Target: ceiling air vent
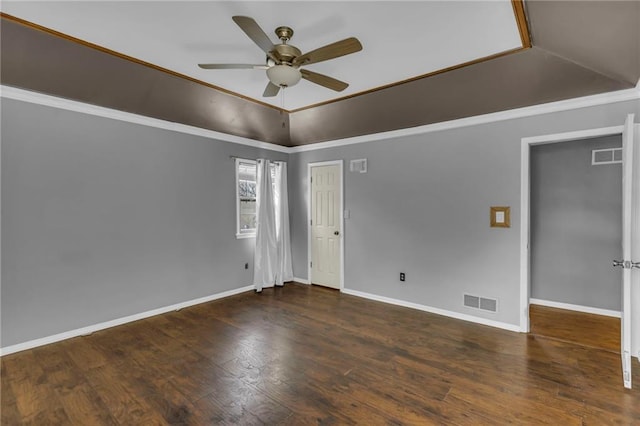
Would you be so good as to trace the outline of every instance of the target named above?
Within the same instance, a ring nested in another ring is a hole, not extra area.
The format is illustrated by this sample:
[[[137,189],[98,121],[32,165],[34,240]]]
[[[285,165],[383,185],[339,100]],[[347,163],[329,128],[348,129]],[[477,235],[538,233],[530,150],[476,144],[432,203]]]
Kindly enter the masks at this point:
[[[592,165],[618,164],[622,163],[622,148],[609,148],[607,149],[602,149],[592,150]]]
[[[482,297],[466,294],[464,294],[464,306],[468,307],[487,311],[492,312],[497,312],[497,306],[498,302],[497,299],[488,298]]]

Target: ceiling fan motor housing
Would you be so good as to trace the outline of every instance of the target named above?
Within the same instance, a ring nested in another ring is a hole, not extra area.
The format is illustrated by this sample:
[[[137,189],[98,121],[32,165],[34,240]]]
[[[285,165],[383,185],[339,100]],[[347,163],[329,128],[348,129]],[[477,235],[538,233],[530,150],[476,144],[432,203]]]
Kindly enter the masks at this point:
[[[293,60],[297,57],[301,55],[301,51],[296,47],[292,45],[284,44],[274,45],[274,49],[271,52],[276,59],[281,63],[286,63],[291,64]]]

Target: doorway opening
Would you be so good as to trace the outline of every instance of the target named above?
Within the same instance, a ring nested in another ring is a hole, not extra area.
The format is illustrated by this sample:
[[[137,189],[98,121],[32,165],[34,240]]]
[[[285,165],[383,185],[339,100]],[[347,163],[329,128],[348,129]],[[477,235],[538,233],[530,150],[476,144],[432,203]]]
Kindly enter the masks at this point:
[[[536,145],[588,139],[613,135],[621,135],[622,145],[622,220],[621,255],[619,260],[613,259],[612,266],[622,267],[620,315],[620,350],[623,383],[626,388],[632,389],[632,356],[640,358],[640,328],[635,326],[640,318],[640,292],[637,288],[640,281],[640,275],[631,272],[635,268],[640,268],[640,262],[636,262],[632,259],[640,254],[640,189],[640,173],[637,166],[640,162],[640,124],[634,124],[635,114],[628,114],[623,126],[612,127],[525,138],[521,140],[521,196],[520,303],[520,327],[522,332],[530,332],[529,304],[531,295],[530,276],[530,149]],[[577,265],[565,265],[569,270],[580,267],[584,262],[577,262]],[[573,221],[569,220],[569,226],[573,225]],[[615,154],[610,157],[615,160]]]
[[[540,144],[530,147],[530,238],[529,256],[530,304],[529,314],[532,334],[572,342],[586,346],[620,352],[621,269],[611,267],[611,260],[620,258],[622,234],[622,158],[611,154],[621,152],[622,143],[621,134],[554,143]],[[607,161],[603,161],[604,154],[609,154]]]
[[[625,126],[615,126],[602,128],[522,138],[521,143],[521,207],[520,216],[521,221],[520,278],[520,331],[530,333],[529,305],[531,296],[530,275],[530,217],[531,213],[530,204],[530,163],[531,149],[537,145],[554,144],[572,141],[585,141],[596,138],[622,135]]]

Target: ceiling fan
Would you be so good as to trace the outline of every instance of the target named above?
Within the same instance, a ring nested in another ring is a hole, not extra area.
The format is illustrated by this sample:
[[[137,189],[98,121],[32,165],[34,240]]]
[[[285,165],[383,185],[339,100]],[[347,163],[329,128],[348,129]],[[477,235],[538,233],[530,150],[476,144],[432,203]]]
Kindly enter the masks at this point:
[[[233,16],[233,20],[247,35],[257,45],[266,53],[266,64],[197,64],[201,69],[265,69],[269,82],[264,90],[263,97],[271,97],[276,96],[281,88],[290,87],[298,83],[301,78],[330,89],[337,91],[342,91],[348,87],[347,83],[319,73],[299,68],[302,66],[320,62],[357,52],[363,49],[358,39],[351,37],[319,48],[303,54],[298,48],[288,43],[294,32],[290,27],[284,26],[279,27],[274,31],[280,40],[280,44],[273,44],[269,38],[253,18],[243,16]]]

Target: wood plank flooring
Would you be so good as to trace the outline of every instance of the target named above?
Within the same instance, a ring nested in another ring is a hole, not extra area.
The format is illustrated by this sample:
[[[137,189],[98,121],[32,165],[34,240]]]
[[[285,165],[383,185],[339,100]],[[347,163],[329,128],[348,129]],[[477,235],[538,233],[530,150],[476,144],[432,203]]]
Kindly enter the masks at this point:
[[[27,351],[2,357],[1,425],[207,425],[230,424],[255,425],[376,424],[413,425],[443,424],[452,425],[538,424],[575,425],[640,424],[640,390],[623,390],[619,354],[564,342],[515,333],[358,298],[314,286],[288,284],[283,288],[265,289],[262,294],[246,293]],[[640,387],[640,367],[634,358],[634,382]]]
[[[621,322],[619,318],[610,317],[531,304],[529,311],[530,315],[531,333],[537,336],[551,338],[586,346],[620,353]]]

